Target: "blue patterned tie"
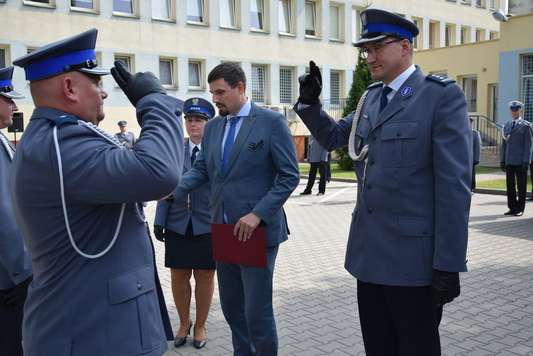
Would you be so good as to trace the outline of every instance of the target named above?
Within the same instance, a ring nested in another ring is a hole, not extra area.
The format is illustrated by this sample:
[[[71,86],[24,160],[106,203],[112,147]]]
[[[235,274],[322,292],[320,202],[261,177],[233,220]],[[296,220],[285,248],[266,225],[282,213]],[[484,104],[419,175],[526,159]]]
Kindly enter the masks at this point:
[[[224,144],[222,162],[221,169],[222,173],[225,173],[226,167],[228,162],[232,147],[234,142],[236,129],[236,125],[240,118],[236,116],[229,119],[230,123],[230,128]]]
[[[382,91],[380,101],[380,112],[384,109],[388,102],[388,100],[387,96],[392,90],[393,89],[387,86],[382,87]]]

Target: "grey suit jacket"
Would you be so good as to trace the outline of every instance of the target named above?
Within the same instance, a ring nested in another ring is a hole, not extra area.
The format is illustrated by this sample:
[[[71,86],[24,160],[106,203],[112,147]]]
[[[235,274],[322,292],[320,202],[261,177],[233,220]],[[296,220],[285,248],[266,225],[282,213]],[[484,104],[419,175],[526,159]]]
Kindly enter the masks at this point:
[[[154,221],[154,225],[159,225],[184,236],[190,220],[191,221],[194,235],[206,234],[211,232],[211,218],[209,208],[212,197],[210,184],[208,183],[187,196],[176,201],[172,198],[164,200],[158,202]],[[189,152],[190,141],[186,140],[184,148],[184,158],[183,175],[191,169],[191,164]]]
[[[357,154],[367,143],[369,147],[367,161],[353,162],[358,181],[357,203],[353,214],[347,249],[345,267],[355,277],[365,282],[387,285],[404,286],[423,286],[431,284],[435,269],[458,272],[466,270],[466,256],[472,163],[472,134],[467,114],[465,97],[460,87],[452,83],[441,83],[427,79],[418,67],[406,81],[380,114],[380,85],[371,88],[363,107],[354,143]],[[330,151],[348,145],[354,112],[337,123],[322,110],[319,104],[300,110],[296,104],[295,109],[321,146]]]
[[[522,163],[529,163],[532,155],[532,131],[530,123],[524,120],[520,120],[520,122],[516,124],[514,128],[512,128],[512,121],[505,123],[502,129],[502,146],[499,160],[507,165],[522,165]]]
[[[108,139],[79,124],[74,117],[50,108],[39,107],[35,109],[20,143],[12,165],[10,181],[14,211],[21,233],[34,261],[34,279],[30,286],[24,311],[23,336],[25,353],[36,356],[45,355],[162,355],[167,348],[167,344],[155,279],[154,253],[146,225],[138,214],[139,202],[158,199],[173,191],[178,184],[183,164],[183,144],[175,139],[183,135],[181,117],[176,117],[175,110],[183,105],[182,101],[166,95],[150,94],[137,102],[137,118],[143,132],[133,151],[121,149]],[[73,240],[83,253],[94,255],[104,251],[110,244],[117,230],[121,214],[122,203],[126,203],[117,238],[109,251],[100,258],[89,259],[77,253],[71,244],[64,219],[60,189],[59,170],[51,120],[62,117],[69,120],[56,129],[62,159],[65,199]]]
[[[243,122],[232,148],[225,174],[221,174],[221,148],[227,117],[218,116],[207,122],[202,141],[202,149],[197,157],[194,167],[183,176],[173,196],[178,199],[197,189],[206,183],[211,182],[213,198],[210,208],[213,223],[223,223],[224,207],[230,224],[234,224],[242,217],[253,211],[262,219],[262,226],[266,226],[267,236],[267,246],[274,246],[288,239],[288,229],[283,205],[299,183],[299,169],[294,146],[294,140],[283,115],[259,106],[252,102],[249,116],[243,117]]]

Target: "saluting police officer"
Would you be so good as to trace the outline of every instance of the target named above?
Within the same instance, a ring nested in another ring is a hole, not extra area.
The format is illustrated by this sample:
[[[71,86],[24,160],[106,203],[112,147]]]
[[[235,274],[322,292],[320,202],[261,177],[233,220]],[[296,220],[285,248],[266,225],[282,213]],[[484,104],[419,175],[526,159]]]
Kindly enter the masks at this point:
[[[133,132],[131,132],[127,131],[127,122],[125,121],[119,121],[118,124],[120,131],[120,132],[115,134],[115,138],[127,149],[129,150],[133,150],[134,149],[135,141],[135,136]]]
[[[522,216],[525,208],[527,180],[527,174],[532,152],[532,129],[530,123],[522,119],[523,102],[518,101],[512,101],[508,104],[512,120],[504,124],[502,128],[502,146],[500,156],[500,167],[506,174],[507,201],[509,210],[504,215]],[[518,199],[517,196],[516,185],[518,188]]]
[[[33,267],[29,252],[25,246],[14,216],[8,181],[11,165],[15,152],[15,146],[0,132],[0,184],[0,356],[23,356],[22,341],[22,334],[23,308],[27,295],[28,287],[32,279]],[[4,129],[13,124],[13,113],[19,109],[12,99],[21,99],[25,97],[13,90],[12,77],[14,67],[0,68],[0,129]]]
[[[353,215],[344,267],[356,278],[360,321],[366,353],[370,355],[441,355],[438,329],[444,305],[460,295],[459,272],[466,271],[466,255],[469,211],[471,198],[472,136],[468,118],[464,93],[449,77],[425,74],[412,63],[413,39],[420,32],[413,23],[395,14],[375,9],[369,9],[361,12],[361,22],[364,28],[363,38],[355,44],[367,58],[373,79],[382,81],[370,86],[360,101],[361,108],[337,122],[323,110],[319,98],[322,85],[320,71],[314,62],[310,61],[310,72],[300,77],[300,95],[295,110],[324,149],[329,151],[348,145],[358,180],[357,202]]]
[[[139,124],[144,130],[134,152],[128,151],[110,135],[96,127],[104,119],[103,102],[108,95],[100,83],[102,77],[110,72],[98,66],[95,51],[97,29],[92,29],[81,34],[47,45],[16,60],[14,64],[24,68],[30,87],[35,109],[15,155],[10,180],[14,212],[24,240],[34,260],[34,281],[30,284],[23,323],[23,335],[25,355],[52,355],[92,356],[97,355],[162,355],[167,348],[167,340],[173,339],[168,316],[156,272],[153,248],[140,202],[158,199],[172,192],[179,182],[183,163],[183,143],[175,138],[183,135],[181,117],[176,114],[176,108],[181,113],[182,101],[167,95],[159,80],[151,72],[131,74],[122,62],[116,61],[111,71],[117,83],[135,107]]]

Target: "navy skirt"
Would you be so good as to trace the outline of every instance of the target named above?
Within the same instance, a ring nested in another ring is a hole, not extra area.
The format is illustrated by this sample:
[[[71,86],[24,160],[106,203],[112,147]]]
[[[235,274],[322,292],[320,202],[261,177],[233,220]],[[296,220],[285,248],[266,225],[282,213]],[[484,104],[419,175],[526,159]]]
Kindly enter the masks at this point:
[[[216,266],[213,258],[211,233],[194,236],[190,223],[187,229],[185,235],[182,235],[170,230],[166,229],[165,246],[165,266],[169,268],[195,270],[215,270]]]

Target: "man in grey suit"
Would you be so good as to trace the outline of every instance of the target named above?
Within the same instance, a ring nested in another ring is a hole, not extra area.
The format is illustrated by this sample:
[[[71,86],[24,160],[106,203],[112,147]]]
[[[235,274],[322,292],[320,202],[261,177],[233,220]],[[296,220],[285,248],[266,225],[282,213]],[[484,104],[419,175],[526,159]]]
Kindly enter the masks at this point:
[[[319,185],[319,190],[317,194],[319,196],[324,194],[326,189],[327,172],[328,156],[328,151],[322,148],[312,135],[309,138],[307,158],[310,167],[307,185],[305,189],[300,195],[307,195],[311,194],[313,185],[314,185],[317,171],[319,171],[320,176]]]
[[[28,286],[32,280],[33,268],[29,252],[25,246],[15,219],[11,199],[8,181],[11,164],[15,151],[15,147],[4,135],[0,133],[0,255],[0,356],[23,356],[22,341],[23,306],[27,296]],[[0,129],[5,129],[13,124],[13,113],[19,109],[12,99],[21,99],[25,97],[13,90],[12,77],[14,67],[0,68]]]
[[[370,86],[361,99],[357,110],[336,123],[321,107],[319,97],[321,89],[321,74],[314,62],[310,63],[310,72],[300,77],[300,96],[295,110],[321,145],[328,151],[348,145],[358,182],[357,203],[353,214],[346,255],[345,268],[356,278],[360,321],[365,349],[368,355],[440,355],[440,341],[438,329],[444,305],[460,295],[459,272],[466,271],[466,261],[472,158],[472,135],[467,114],[465,97],[460,87],[450,78],[434,75],[425,76],[412,62],[413,40],[419,29],[411,22],[397,15],[379,10],[369,9],[362,12],[363,38],[356,44],[365,56],[373,79],[382,81]]]
[[[215,67],[207,77],[214,102],[220,113],[206,124],[201,150],[192,169],[184,175],[174,195],[176,200],[207,183],[211,183],[213,198],[210,208],[213,222],[235,224],[234,236],[245,244],[257,226],[266,227],[267,268],[217,262],[217,273],[222,311],[232,331],[234,355],[277,355],[278,341],[272,303],[272,284],[275,261],[279,244],[288,239],[288,228],[283,206],[299,182],[299,170],[292,135],[283,115],[256,105],[246,95],[246,78],[243,70],[236,63],[226,62]]]
[[[510,109],[510,114],[513,119],[502,126],[502,145],[500,157],[500,167],[506,174],[507,201],[509,210],[504,215],[522,216],[525,208],[527,181],[527,173],[532,152],[532,132],[531,125],[526,121],[521,118],[523,103],[516,101],[511,101],[508,105]],[[518,187],[518,199],[517,196],[516,187]]]
[[[165,328],[169,320],[156,272],[154,254],[141,202],[155,200],[169,194],[178,184],[183,164],[183,142],[177,138],[183,136],[181,117],[176,115],[176,109],[181,110],[183,102],[167,95],[159,80],[150,72],[132,75],[120,60],[111,71],[116,81],[136,109],[138,122],[144,131],[134,151],[127,150],[116,140],[96,126],[104,119],[103,103],[108,94],[100,84],[102,76],[110,72],[98,66],[95,51],[97,29],[92,29],[78,35],[42,47],[16,60],[13,64],[24,67],[36,107],[14,157],[10,179],[10,188],[16,220],[34,262],[34,280],[30,285],[24,312],[23,330],[24,352],[28,355],[62,355],[83,356],[106,355],[132,355],[161,356],[167,348],[167,338],[173,340],[172,331]]]

